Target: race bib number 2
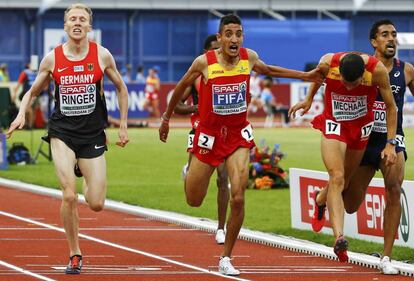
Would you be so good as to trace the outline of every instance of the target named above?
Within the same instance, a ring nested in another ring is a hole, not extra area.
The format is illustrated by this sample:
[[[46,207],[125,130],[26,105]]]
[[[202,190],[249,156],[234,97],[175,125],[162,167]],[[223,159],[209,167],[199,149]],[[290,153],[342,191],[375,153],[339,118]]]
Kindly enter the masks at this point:
[[[215,138],[216,137],[212,136],[202,133],[200,133],[198,140],[198,146],[202,148],[209,149],[207,150],[212,150],[214,143]]]
[[[248,141],[252,141],[254,139],[253,132],[251,124],[250,124],[241,130],[241,134],[244,139]]]

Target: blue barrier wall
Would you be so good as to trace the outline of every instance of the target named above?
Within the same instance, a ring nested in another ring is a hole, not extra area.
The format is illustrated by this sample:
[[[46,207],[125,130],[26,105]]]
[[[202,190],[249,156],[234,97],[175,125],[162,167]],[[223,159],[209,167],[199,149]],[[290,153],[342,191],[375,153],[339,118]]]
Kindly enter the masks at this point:
[[[137,66],[142,65],[147,69],[155,64],[161,67],[161,81],[177,81],[185,72],[195,57],[201,53],[204,38],[210,31],[217,32],[217,20],[214,27],[209,27],[208,20],[218,19],[207,11],[154,11],[102,10],[94,9],[94,27],[102,30],[102,44],[112,52],[120,69],[127,63],[132,64],[134,75]],[[365,13],[354,15],[345,12],[339,16],[350,21],[313,20],[312,13],[304,14],[305,22],[298,13],[296,20],[280,22],[272,19],[261,25],[262,31],[249,28],[250,21],[255,22],[264,15],[254,11],[240,13],[246,29],[245,45],[253,48],[258,51],[266,62],[290,68],[303,69],[305,63],[317,60],[323,53],[344,50],[357,50],[372,53],[368,38],[369,29],[373,21],[386,16],[394,20],[400,32],[414,32],[414,18],[408,14],[400,13]],[[40,18],[36,18],[36,9],[0,9],[0,48],[0,63],[4,62],[8,64],[12,80],[16,80],[20,71],[33,53],[43,57],[43,29],[48,28],[63,28],[63,10],[50,10]],[[401,51],[400,58],[414,62],[414,51]],[[349,25],[349,29],[344,31],[344,25]],[[336,40],[327,39],[325,35]]]
[[[321,56],[329,52],[336,52],[348,50],[349,42],[349,21],[315,20],[278,21],[267,19],[269,20],[243,20],[244,36],[244,46],[255,50],[259,55],[261,59],[267,63],[300,70],[304,70],[306,63],[317,63]],[[219,20],[210,20],[208,28],[210,33],[218,30]]]

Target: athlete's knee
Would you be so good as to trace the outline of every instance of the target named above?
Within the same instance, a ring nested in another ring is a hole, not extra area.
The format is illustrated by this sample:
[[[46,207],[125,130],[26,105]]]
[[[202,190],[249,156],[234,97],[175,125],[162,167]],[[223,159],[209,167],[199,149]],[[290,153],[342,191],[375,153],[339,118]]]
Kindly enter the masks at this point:
[[[217,187],[221,190],[228,190],[228,181],[227,177],[219,176],[217,179],[216,184],[217,182]]]
[[[103,210],[105,201],[103,200],[93,200],[89,201],[88,199],[88,204],[90,209],[96,212],[102,211]]]
[[[387,205],[396,205],[396,204],[400,205],[401,189],[400,185],[396,184],[387,189]]]
[[[71,190],[64,190],[63,192],[62,199],[64,203],[72,205],[73,204],[77,204],[78,197],[76,193],[77,192],[75,192]]]
[[[343,189],[345,184],[344,173],[343,171],[331,171],[329,174],[329,185],[331,189],[336,187],[337,188]]]
[[[359,207],[359,204],[352,203],[345,201],[344,202],[344,206],[346,213],[351,214],[352,214],[358,211]]]
[[[203,201],[203,199],[198,198],[186,195],[186,201],[189,206],[194,207],[200,207]]]
[[[230,202],[232,208],[235,209],[240,209],[244,208],[245,199],[243,194],[237,194],[233,196]]]

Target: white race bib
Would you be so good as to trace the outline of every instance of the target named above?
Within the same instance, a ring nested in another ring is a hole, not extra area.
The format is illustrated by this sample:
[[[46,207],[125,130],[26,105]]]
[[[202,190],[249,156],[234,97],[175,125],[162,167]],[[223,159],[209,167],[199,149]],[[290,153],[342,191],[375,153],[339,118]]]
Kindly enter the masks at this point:
[[[329,135],[330,134],[340,135],[341,133],[341,124],[333,121],[331,120],[326,120],[325,130],[325,134]]]
[[[212,150],[214,144],[215,138],[216,137],[212,136],[202,133],[200,133],[198,140],[198,145],[199,147],[207,149]]]
[[[63,115],[70,116],[77,116],[90,114],[94,111],[96,104],[96,84],[86,84],[84,85],[72,85],[68,86],[62,85],[59,86],[59,94],[60,110]]]
[[[370,133],[371,134],[373,127],[374,122],[372,122],[366,125],[361,128],[361,139],[369,137]]]
[[[374,121],[374,125],[372,130],[375,132],[381,133],[385,133],[387,132],[386,119],[386,107],[384,102],[379,101],[375,101],[374,106],[373,104]]]
[[[354,120],[364,116],[367,114],[367,95],[361,96],[350,96],[338,94],[332,92],[332,113],[336,121],[345,121]]]
[[[254,139],[253,132],[251,124],[248,125],[244,128],[241,130],[241,134],[244,139],[248,141],[252,141]]]
[[[188,143],[187,148],[193,148],[194,137],[195,135],[193,134],[189,134],[188,137]]]
[[[404,148],[406,147],[405,144],[405,137],[401,135],[396,135],[396,138],[395,138],[397,142],[397,145],[400,147]]]

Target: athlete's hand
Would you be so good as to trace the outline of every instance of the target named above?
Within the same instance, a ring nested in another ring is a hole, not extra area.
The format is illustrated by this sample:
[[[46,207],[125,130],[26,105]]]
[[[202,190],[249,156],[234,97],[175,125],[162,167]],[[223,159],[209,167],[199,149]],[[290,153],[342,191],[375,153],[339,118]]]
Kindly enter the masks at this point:
[[[322,72],[320,68],[316,68],[308,72],[305,72],[304,80],[306,81],[318,83],[319,84],[323,83],[324,79],[324,74],[323,76]]]
[[[385,157],[385,165],[387,166],[392,165],[396,163],[397,156],[395,150],[395,146],[391,144],[387,143],[384,149],[382,150],[381,155],[381,159],[384,159]]]
[[[298,103],[293,106],[289,109],[288,114],[289,117],[294,119],[296,116],[296,112],[301,109],[300,116],[302,116],[310,110],[312,103],[312,101],[305,100],[303,101]]]
[[[10,138],[14,130],[18,129],[22,129],[24,127],[25,123],[25,114],[18,114],[15,119],[11,124],[6,134],[6,137],[9,138]]]
[[[119,141],[116,142],[116,146],[117,145],[121,147],[125,147],[126,145],[129,141],[127,130],[127,125],[125,124],[120,124],[119,131],[118,133]]]
[[[167,138],[168,138],[169,128],[169,119],[165,117],[165,113],[164,113],[161,118],[161,123],[159,129],[159,137],[162,142],[166,142]]]

